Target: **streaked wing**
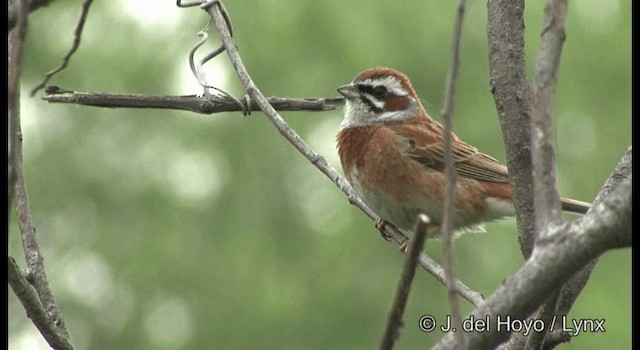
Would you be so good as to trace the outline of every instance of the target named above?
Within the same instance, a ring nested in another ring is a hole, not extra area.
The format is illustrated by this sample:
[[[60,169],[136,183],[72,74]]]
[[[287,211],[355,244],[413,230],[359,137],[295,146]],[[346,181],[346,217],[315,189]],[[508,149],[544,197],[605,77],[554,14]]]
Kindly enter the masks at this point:
[[[426,168],[440,171],[444,171],[444,144],[440,125],[431,125],[424,123],[404,124],[388,125],[396,134],[399,148],[402,154],[420,163]],[[458,175],[479,180],[505,183],[509,182],[507,167],[495,159],[480,152],[472,146],[454,137],[453,142],[453,152],[454,168]]]

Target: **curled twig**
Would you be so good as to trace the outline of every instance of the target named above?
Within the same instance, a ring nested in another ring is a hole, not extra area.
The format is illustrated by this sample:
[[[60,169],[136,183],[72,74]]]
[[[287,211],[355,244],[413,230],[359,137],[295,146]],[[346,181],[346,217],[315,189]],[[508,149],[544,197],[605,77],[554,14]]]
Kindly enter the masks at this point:
[[[188,57],[190,69],[198,82],[204,89],[204,95],[208,94],[208,89],[213,89],[219,92],[224,96],[230,99],[240,107],[244,115],[249,115],[251,112],[251,107],[249,103],[244,104],[237,98],[223,90],[207,82],[206,76],[203,70],[202,66],[207,62],[223,52],[225,48],[223,44],[214,50],[210,52],[197,62],[194,59],[195,53],[208,39],[209,37],[207,33],[211,26],[211,19],[210,17],[205,28],[197,34],[202,38],[191,49]],[[232,27],[231,22],[222,4],[220,4],[226,22],[229,28],[230,33],[232,33]],[[216,0],[212,0],[200,3],[202,9],[206,9],[218,1]],[[186,7],[195,6],[197,3],[183,4],[179,1],[177,1],[177,7]]]

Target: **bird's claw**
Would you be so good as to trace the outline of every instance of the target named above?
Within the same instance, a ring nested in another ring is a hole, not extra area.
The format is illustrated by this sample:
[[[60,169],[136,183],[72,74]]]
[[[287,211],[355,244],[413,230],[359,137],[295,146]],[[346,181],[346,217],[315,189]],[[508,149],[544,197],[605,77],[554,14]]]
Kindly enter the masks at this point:
[[[375,228],[379,231],[383,239],[387,240],[385,241],[390,241],[392,237],[387,233],[384,231],[385,225],[386,227],[387,222],[380,218],[377,218],[374,223]]]

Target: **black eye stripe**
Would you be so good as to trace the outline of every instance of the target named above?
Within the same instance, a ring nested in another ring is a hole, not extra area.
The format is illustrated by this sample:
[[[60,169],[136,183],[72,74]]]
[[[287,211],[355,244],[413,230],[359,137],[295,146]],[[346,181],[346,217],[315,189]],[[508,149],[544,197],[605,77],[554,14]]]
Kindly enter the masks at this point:
[[[366,96],[368,95],[361,95],[360,98],[363,103],[367,105],[372,112],[377,113],[382,113],[383,111],[383,109],[382,109],[377,106],[367,97]]]
[[[374,86],[362,84],[358,84],[357,86],[359,90],[363,93],[369,94],[370,95],[378,99],[383,99],[388,95],[388,91],[386,87],[382,85],[378,85]]]

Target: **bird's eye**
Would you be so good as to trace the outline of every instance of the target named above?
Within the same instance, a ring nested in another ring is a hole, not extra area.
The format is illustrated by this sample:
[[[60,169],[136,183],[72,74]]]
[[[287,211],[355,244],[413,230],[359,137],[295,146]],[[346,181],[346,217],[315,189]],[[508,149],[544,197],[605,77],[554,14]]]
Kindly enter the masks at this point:
[[[380,85],[373,87],[373,88],[371,92],[377,98],[381,99],[385,97],[387,93],[387,90],[385,86]]]

